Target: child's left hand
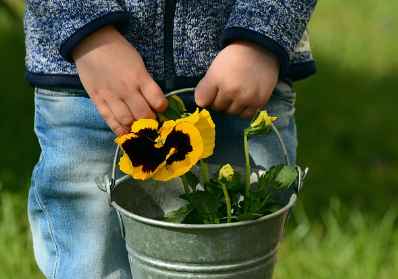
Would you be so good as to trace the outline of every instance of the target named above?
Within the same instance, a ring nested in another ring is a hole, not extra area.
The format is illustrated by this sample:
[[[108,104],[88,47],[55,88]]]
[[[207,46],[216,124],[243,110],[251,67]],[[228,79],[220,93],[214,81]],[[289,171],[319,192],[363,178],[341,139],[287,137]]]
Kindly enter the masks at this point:
[[[200,107],[206,107],[210,105],[215,111],[224,110],[229,114],[239,115],[243,118],[253,117],[259,108],[260,110],[268,101],[276,85],[279,74],[280,64],[274,55],[262,47],[250,42],[239,40],[232,43],[222,50],[214,60],[205,76],[198,84],[195,91],[195,98],[196,104]]]

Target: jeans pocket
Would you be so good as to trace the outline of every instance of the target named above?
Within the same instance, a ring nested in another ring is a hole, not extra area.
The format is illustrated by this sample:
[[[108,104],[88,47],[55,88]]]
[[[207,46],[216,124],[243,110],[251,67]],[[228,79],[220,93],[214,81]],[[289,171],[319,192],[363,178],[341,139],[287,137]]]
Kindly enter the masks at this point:
[[[48,88],[42,87],[38,87],[35,89],[36,97],[44,99],[51,99],[51,97],[80,97],[89,98],[89,96],[85,90],[81,89],[68,88],[54,87]]]
[[[296,93],[292,88],[292,83],[281,80],[279,80],[276,86],[272,95],[273,98],[281,100],[286,102],[293,106],[295,104],[296,98]]]

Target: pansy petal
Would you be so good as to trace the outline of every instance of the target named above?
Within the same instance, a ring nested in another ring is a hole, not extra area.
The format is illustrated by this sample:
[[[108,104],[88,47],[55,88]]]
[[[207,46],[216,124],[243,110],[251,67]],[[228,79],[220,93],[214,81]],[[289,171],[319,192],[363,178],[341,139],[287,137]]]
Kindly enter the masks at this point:
[[[192,123],[184,122],[179,122],[168,135],[166,140],[165,145],[171,145],[176,146],[177,151],[167,159],[167,164],[156,172],[152,177],[155,180],[165,181],[182,175],[191,169],[191,167],[197,163],[203,151],[203,141],[197,128]]]
[[[213,121],[209,112],[204,108],[200,113],[198,107],[195,112],[191,116],[177,120],[179,122],[186,121],[194,124],[198,129],[202,138],[204,143],[203,142],[204,147],[203,152],[200,157],[200,159],[206,158],[213,154],[215,143],[215,125]]]
[[[119,167],[120,165],[120,170],[126,174],[127,174],[131,175],[133,172],[133,167],[130,160],[127,155],[127,154],[124,153],[122,157],[120,158]]]
[[[172,131],[177,123],[176,121],[172,120],[168,120],[164,122],[162,126],[159,130],[159,136],[164,138],[165,137]]]
[[[193,124],[194,124],[199,121],[199,108],[197,108],[195,112],[190,115],[190,116],[182,118],[176,120],[176,122],[189,122]]]
[[[120,146],[126,141],[132,139],[130,138],[136,137],[134,133],[128,133],[126,134],[125,134],[118,136],[115,140],[116,143]]]
[[[125,152],[124,154],[121,158],[119,163],[120,169],[123,172],[130,175],[135,179],[145,180],[146,179],[152,176],[153,173],[143,172],[142,170],[142,166],[137,167],[133,167],[132,163],[127,154]]]
[[[200,159],[206,158],[213,154],[213,152],[215,145],[215,125],[212,119],[211,118],[210,114],[207,110],[203,109],[200,113],[199,121],[194,125],[198,128],[198,129],[203,140],[203,144],[204,148],[202,153],[200,157]]]
[[[144,129],[152,129],[157,130],[157,129],[159,125],[157,121],[153,119],[140,119],[136,121],[135,121],[132,126],[131,128],[131,132],[136,133]]]

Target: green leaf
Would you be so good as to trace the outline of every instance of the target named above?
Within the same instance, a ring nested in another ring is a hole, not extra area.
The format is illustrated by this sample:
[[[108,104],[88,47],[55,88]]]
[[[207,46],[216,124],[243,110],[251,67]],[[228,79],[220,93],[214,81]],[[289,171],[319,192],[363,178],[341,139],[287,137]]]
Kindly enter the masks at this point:
[[[205,182],[206,190],[209,192],[218,199],[222,194],[223,196],[223,192],[221,186],[213,180],[208,181],[210,182]]]
[[[216,181],[218,181],[220,171],[223,165],[221,163],[218,169],[218,171],[213,174],[213,179]]]
[[[168,97],[167,99],[168,103],[168,108],[169,108],[173,110],[180,115],[184,112],[181,103],[177,101],[177,100],[172,97]]]
[[[184,222],[190,224],[216,224],[220,223],[220,217],[218,213],[204,213],[198,212],[195,208],[192,212],[192,214],[190,214],[185,218]]]
[[[236,220],[239,221],[243,221],[254,220],[259,218],[263,216],[262,214],[251,213],[247,213],[245,214],[241,214],[237,216],[236,215]]]
[[[237,190],[238,190],[245,187],[245,184],[241,182],[241,179],[242,175],[238,172],[234,172],[234,174],[232,178],[232,181],[228,182],[229,181],[225,181],[225,184],[228,189]]]
[[[268,171],[264,173],[259,177],[258,184],[258,189],[265,189],[267,184],[269,183],[271,178],[270,173],[269,171]]]
[[[217,198],[213,196],[210,192],[204,191],[199,191],[192,193],[190,200],[191,205],[193,205],[199,212],[204,213],[213,213],[217,211],[218,210],[219,202]]]
[[[268,213],[272,213],[277,211],[281,209],[282,207],[279,203],[278,201],[274,200],[267,200],[264,205],[259,212],[260,213],[264,213],[262,214]]]
[[[250,189],[249,192],[252,198],[255,199],[259,199],[265,196],[267,192],[267,189],[263,188],[263,189],[256,190]]]
[[[197,186],[199,183],[199,179],[195,174],[190,171],[189,171],[185,174],[188,182],[188,184],[193,191],[195,191]]]
[[[278,182],[279,186],[278,189],[281,188],[285,187],[294,182],[296,179],[298,175],[296,170],[293,166],[287,165],[282,165],[279,172],[277,174],[275,178],[274,176],[275,181]]]
[[[209,213],[211,214],[203,214],[207,217],[205,218],[204,219],[204,224],[218,224],[220,223],[220,219],[218,215],[219,214],[213,213]]]
[[[293,166],[280,164],[282,165],[273,166],[269,171],[269,184],[268,186],[272,189],[279,189],[287,186],[295,181],[298,175],[296,170]]]
[[[190,198],[192,194],[190,193],[184,193],[179,196],[180,198],[185,200],[189,202],[190,200]]]
[[[164,116],[168,119],[172,120],[176,120],[180,118],[180,114],[174,110],[170,108],[167,108],[163,113]]]
[[[261,125],[254,127],[250,127],[245,129],[244,132],[246,136],[251,135],[264,136],[268,134],[270,132],[271,128],[268,126],[264,126],[265,121],[263,121]]]
[[[194,208],[192,205],[186,204],[185,204],[177,210],[169,212],[164,216],[166,222],[181,223],[183,222],[186,217]]]

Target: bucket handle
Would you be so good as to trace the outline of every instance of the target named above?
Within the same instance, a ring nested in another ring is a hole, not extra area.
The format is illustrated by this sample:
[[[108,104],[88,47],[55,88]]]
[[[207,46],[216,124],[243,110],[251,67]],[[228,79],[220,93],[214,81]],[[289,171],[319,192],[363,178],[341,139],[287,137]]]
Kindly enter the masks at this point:
[[[120,151],[120,147],[118,144],[115,154],[113,162],[112,177],[110,181],[109,178],[106,174],[104,177],[105,186],[102,185],[98,177],[94,178],[98,188],[102,191],[107,193],[108,204],[110,207],[112,202],[111,193],[115,187],[116,183],[116,179],[117,163],[119,156]],[[278,130],[275,125],[271,122],[271,129],[275,134],[279,142],[283,152],[287,165],[292,165],[284,142]],[[303,182],[308,174],[309,168],[305,168],[304,173],[299,166],[295,166],[298,173],[297,186],[296,193],[299,194],[303,186]],[[182,93],[192,92],[195,91],[195,88],[185,88],[178,90],[172,91],[164,95],[168,97]]]

